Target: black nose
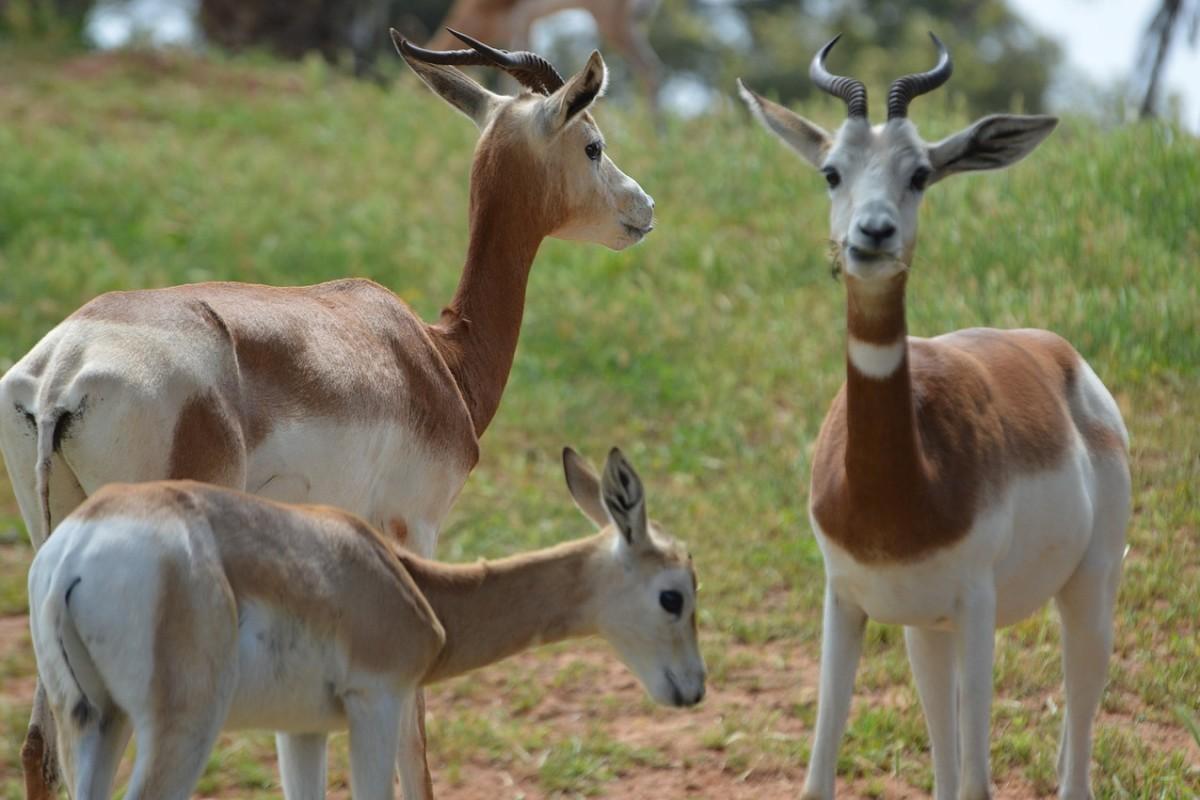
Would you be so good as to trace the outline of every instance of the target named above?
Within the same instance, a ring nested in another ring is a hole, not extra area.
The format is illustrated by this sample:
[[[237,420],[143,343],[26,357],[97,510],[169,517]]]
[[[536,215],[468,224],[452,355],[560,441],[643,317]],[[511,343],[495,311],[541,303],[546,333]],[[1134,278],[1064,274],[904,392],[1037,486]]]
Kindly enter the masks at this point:
[[[881,244],[893,235],[896,230],[895,225],[889,221],[885,220],[860,223],[859,227],[860,231],[866,236],[872,240],[875,245]]]

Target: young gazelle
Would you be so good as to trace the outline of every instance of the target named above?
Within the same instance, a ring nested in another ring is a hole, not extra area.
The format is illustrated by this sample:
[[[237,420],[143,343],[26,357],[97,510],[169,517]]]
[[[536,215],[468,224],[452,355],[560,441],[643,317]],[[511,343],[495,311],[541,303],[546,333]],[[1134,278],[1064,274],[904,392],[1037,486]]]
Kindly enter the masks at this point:
[[[1061,797],[1088,798],[1092,724],[1103,688],[1112,639],[1112,618],[1130,507],[1127,436],[1117,405],[1090,367],[1066,341],[1044,330],[967,329],[930,339],[906,337],[905,289],[916,239],[917,211],[925,188],[956,172],[1005,167],[1029,153],[1056,125],[1054,117],[993,115],[936,144],[926,144],[906,116],[910,99],[942,85],[952,72],[949,54],[934,36],[941,58],[932,71],[900,78],[889,89],[887,123],[870,127],[863,83],[828,73],[823,63],[836,38],[819,51],[809,73],[820,88],[845,100],[849,114],[836,136],[741,86],[743,99],[766,126],[824,174],[830,188],[832,234],[848,292],[847,380],[824,420],[814,455],[809,515],[825,561],[826,585],[818,717],[805,797],[833,798],[837,746],[845,729],[866,618],[902,625],[932,744],[938,800],[989,797],[988,738],[995,628],[1021,620],[1055,597],[1062,623],[1067,704],[1059,762]]]
[[[400,53],[424,82],[482,129],[472,166],[469,245],[459,287],[437,324],[426,325],[397,295],[369,280],[343,280],[303,288],[211,283],[103,295],[85,305],[48,334],[0,380],[0,448],[35,549],[82,499],[107,483],[186,478],[228,486],[282,501],[327,503],[351,510],[422,555],[433,556],[439,527],[478,458],[479,441],[497,410],[518,342],[530,269],[541,241],[548,236],[585,240],[620,249],[638,242],[652,227],[653,201],[609,159],[589,108],[601,93],[608,73],[598,52],[572,79],[564,81],[549,63],[530,53],[501,53],[471,39],[472,49],[445,53],[425,51],[397,38]],[[38,692],[24,755],[29,800],[50,800],[56,779],[50,727]],[[515,97],[492,94],[448,63],[504,68],[532,89]]]
[[[222,728],[269,728],[279,731],[276,742],[287,800],[325,796],[325,738],[328,731],[349,728],[353,797],[380,800],[393,796],[394,765],[398,763],[406,800],[432,798],[416,699],[419,686],[459,675],[541,643],[596,634],[608,640],[657,702],[690,706],[704,697],[705,673],[696,633],[696,578],[686,548],[648,522],[642,482],[617,449],[610,452],[602,480],[569,448],[563,452],[567,485],[578,506],[602,531],[594,536],[515,557],[470,565],[439,564],[399,549],[359,517],[330,507],[286,505],[216,486],[186,481],[110,485],[95,494],[63,522],[34,560],[29,577],[32,634],[39,668],[55,718],[68,785],[75,800],[110,797],[114,772],[132,731],[139,741],[129,800],[188,798]]]

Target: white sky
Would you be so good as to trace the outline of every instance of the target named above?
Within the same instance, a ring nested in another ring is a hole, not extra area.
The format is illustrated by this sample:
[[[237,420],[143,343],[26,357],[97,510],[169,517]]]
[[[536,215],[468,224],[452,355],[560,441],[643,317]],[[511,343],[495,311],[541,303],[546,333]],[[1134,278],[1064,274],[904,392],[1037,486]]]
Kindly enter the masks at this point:
[[[1159,4],[1159,0],[1009,0],[1010,4],[1033,25],[1060,41],[1071,64],[1093,79],[1104,82],[1130,76],[1136,63],[1139,43],[1148,22]],[[1191,130],[1200,131],[1200,50],[1189,50],[1182,35],[1174,43],[1166,72],[1166,85],[1169,90],[1184,96],[1184,122]]]

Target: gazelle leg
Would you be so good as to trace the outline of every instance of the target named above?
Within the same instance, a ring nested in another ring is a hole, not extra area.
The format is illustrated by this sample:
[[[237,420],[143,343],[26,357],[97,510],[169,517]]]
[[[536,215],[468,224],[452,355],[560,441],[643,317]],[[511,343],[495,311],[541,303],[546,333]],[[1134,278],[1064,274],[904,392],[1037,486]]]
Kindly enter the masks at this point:
[[[107,800],[113,796],[113,784],[120,761],[132,733],[132,726],[129,719],[121,710],[115,708],[108,711],[89,734],[93,739],[87,743],[87,752],[74,760],[75,800]]]
[[[424,697],[422,692],[417,691],[411,700],[403,700],[401,707],[397,763],[406,800],[433,800],[433,793],[431,776],[427,766],[424,720]]]
[[[24,773],[27,800],[54,800],[58,795],[57,788],[60,781],[58,767],[57,736],[54,718],[50,712],[45,690],[39,680],[35,689],[34,702],[29,725],[21,753],[22,765]]]
[[[354,800],[390,800],[393,796],[393,782],[399,737],[399,719],[402,708],[400,700],[393,691],[354,691],[345,697],[344,704],[349,723],[349,737],[351,768],[351,792]]]
[[[830,800],[834,797],[837,750],[846,727],[853,691],[854,679],[861,652],[866,615],[860,608],[838,598],[827,582],[824,604],[821,666],[815,739],[802,797]]]
[[[125,800],[187,800],[201,776],[220,731],[220,726],[226,715],[227,704],[213,702],[211,710],[207,711],[193,707],[185,714],[176,714],[167,719],[158,720],[152,719],[134,722],[138,748],[134,769]]]
[[[936,800],[954,800],[958,790],[959,742],[958,737],[958,690],[955,669],[955,652],[953,633],[912,627],[905,627],[905,640],[931,743],[935,778],[934,783]]]
[[[974,587],[964,600],[956,637],[959,693],[961,754],[962,763],[959,796],[962,800],[983,800],[991,797],[989,754],[990,738],[990,712],[992,697],[995,630],[995,589],[989,585],[985,587]]]
[[[288,800],[319,800],[325,797],[327,784],[326,763],[326,733],[299,734],[278,732],[275,737],[284,797]]]
[[[1095,568],[1084,562],[1056,597],[1061,623],[1066,703],[1065,717],[1059,755],[1059,797],[1071,800],[1086,800],[1092,797],[1090,785],[1090,764],[1093,725],[1106,681],[1113,640],[1113,610],[1121,566],[1117,564]]]

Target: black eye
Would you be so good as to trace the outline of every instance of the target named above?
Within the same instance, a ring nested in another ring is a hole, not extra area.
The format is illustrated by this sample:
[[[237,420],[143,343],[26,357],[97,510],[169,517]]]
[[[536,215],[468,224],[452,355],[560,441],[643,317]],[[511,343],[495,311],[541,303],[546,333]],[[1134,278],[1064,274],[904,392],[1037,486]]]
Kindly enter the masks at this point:
[[[602,143],[598,142],[591,142],[586,146],[585,151],[588,158],[593,161],[598,161],[601,156],[603,148]]]
[[[822,170],[830,189],[833,189],[840,185],[841,179],[840,175],[836,169],[832,167],[827,167]]]
[[[672,590],[668,590],[660,593],[660,604],[664,610],[673,615],[678,616],[681,614],[683,607],[683,597],[679,592]]]
[[[911,179],[910,185],[912,190],[918,192],[924,191],[927,182],[931,172],[928,168],[920,167],[914,173]]]

